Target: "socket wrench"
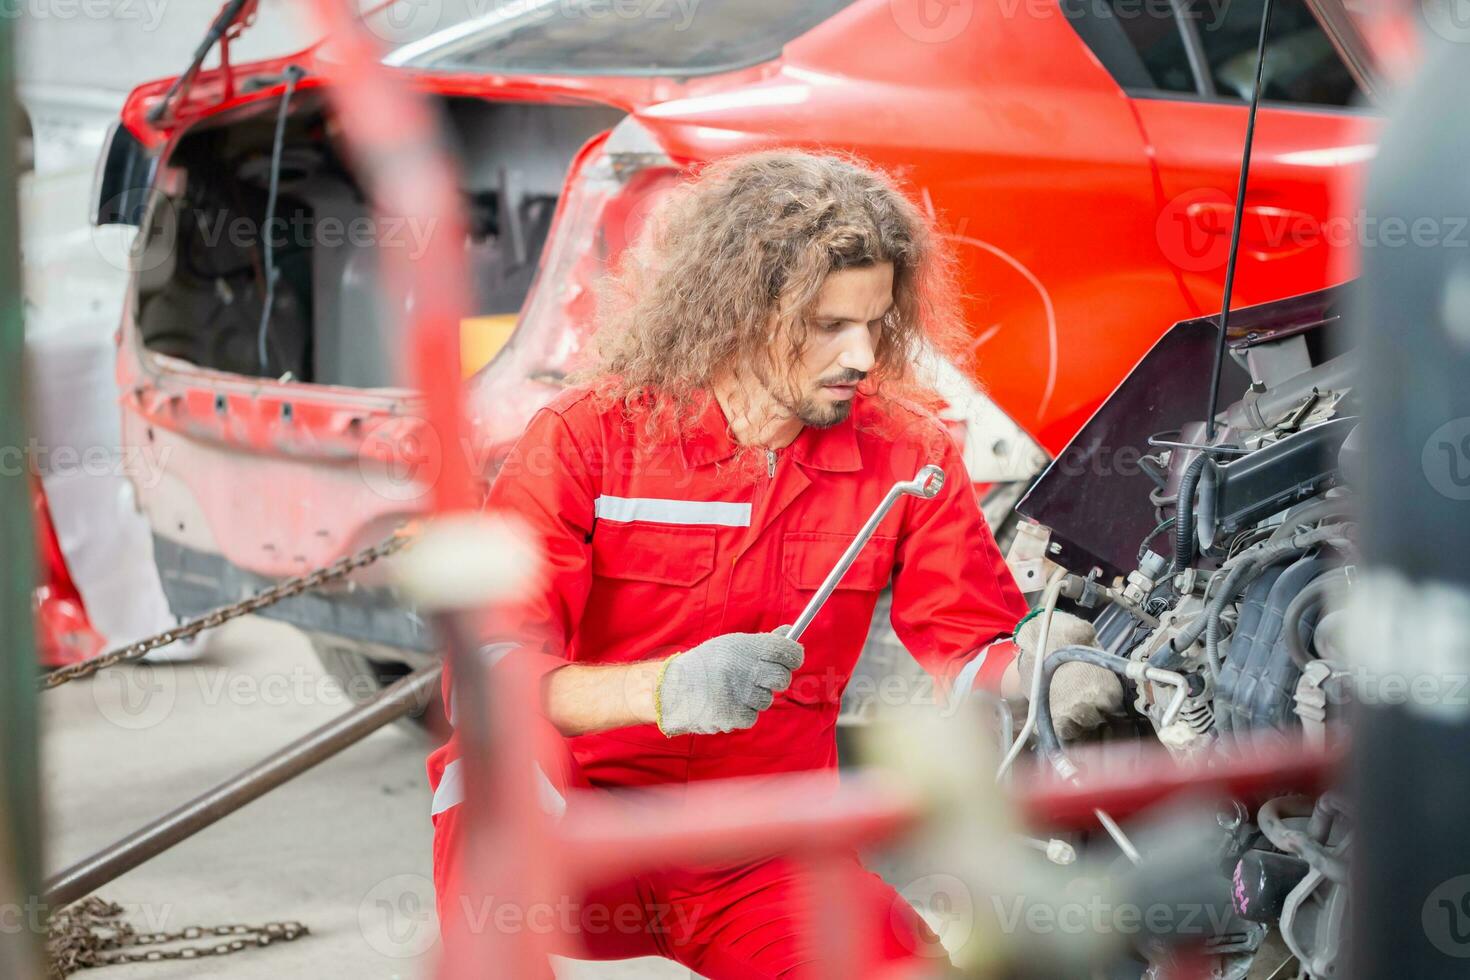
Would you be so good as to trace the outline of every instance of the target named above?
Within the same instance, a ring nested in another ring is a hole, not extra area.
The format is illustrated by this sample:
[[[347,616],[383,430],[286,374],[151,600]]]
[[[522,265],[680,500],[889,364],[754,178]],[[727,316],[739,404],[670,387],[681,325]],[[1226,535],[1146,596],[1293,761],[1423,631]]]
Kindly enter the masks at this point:
[[[843,576],[847,572],[882,520],[901,496],[909,495],[927,499],[933,499],[943,487],[945,474],[939,466],[931,464],[922,468],[912,480],[896,482],[847,548],[788,632],[788,636],[794,640],[799,639],[831,594]]]

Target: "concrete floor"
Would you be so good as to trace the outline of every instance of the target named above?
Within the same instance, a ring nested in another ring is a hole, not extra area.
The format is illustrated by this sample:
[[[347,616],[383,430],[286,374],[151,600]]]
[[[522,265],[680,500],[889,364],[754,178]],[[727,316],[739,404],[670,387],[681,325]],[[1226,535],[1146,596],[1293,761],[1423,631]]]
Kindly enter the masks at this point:
[[[99,890],[99,895],[124,905],[139,931],[174,930],[189,926],[299,919],[312,933],[295,942],[208,959],[110,968],[107,980],[285,977],[354,980],[428,977],[439,948],[430,874],[429,796],[423,765],[428,743],[390,726]],[[187,664],[119,668],[43,696],[43,744],[49,871],[58,870],[153,819],[345,709],[345,700],[325,682],[306,641],[294,628],[258,619],[245,619],[220,629],[200,659]],[[579,980],[684,980],[692,974],[664,960],[640,960],[611,964],[558,963],[557,976]]]

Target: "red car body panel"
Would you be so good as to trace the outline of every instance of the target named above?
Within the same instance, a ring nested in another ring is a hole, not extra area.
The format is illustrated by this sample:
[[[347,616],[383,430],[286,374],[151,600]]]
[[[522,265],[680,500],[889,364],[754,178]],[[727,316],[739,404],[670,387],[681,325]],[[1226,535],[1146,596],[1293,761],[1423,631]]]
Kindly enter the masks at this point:
[[[1334,284],[1330,271],[1340,254],[1354,251],[1358,230],[1350,200],[1334,193],[1331,177],[1343,168],[1358,167],[1371,158],[1375,148],[1364,128],[1372,121],[1346,113],[1325,113],[1274,106],[1262,110],[1257,124],[1232,307],[1252,306],[1299,292],[1292,284]],[[1158,229],[1161,245],[1181,272],[1191,299],[1206,313],[1220,307],[1234,208],[1235,186],[1220,188],[1221,162],[1216,148],[1241,135],[1242,114],[1238,107],[1182,103],[1165,100],[1138,100],[1139,115],[1150,138],[1165,204]]]
[[[34,480],[32,490],[33,515],[39,560],[36,577],[37,585],[33,592],[38,660],[43,667],[54,668],[87,659],[101,652],[105,641],[93,626],[78,589],[73,581],[58,539],[45,494],[39,480]]]
[[[1168,325],[1218,308],[1225,261],[1221,228],[1228,230],[1247,112],[1244,104],[1136,97],[1122,89],[1055,6],[976,4],[960,38],[938,45],[906,29],[922,0],[859,0],[786,46],[775,61],[725,74],[688,78],[413,73],[414,84],[437,94],[540,103],[600,103],[628,111],[681,169],[742,150],[778,144],[850,151],[899,175],[932,213],[960,258],[975,380],[990,398],[1050,453],[1061,448]],[[267,576],[299,573],[380,536],[425,499],[394,499],[364,475],[375,465],[433,465],[432,455],[406,460],[404,446],[430,446],[412,392],[276,382],[205,369],[144,350],[129,306],[121,334],[118,379],[125,407],[125,445],[154,439],[172,448],[166,480],[184,488],[214,547],[236,566]],[[1235,306],[1246,306],[1319,288],[1347,271],[1328,235],[1310,231],[1339,224],[1331,184],[1372,154],[1361,112],[1267,106],[1261,108]],[[140,86],[127,102],[122,121],[141,142],[165,154],[190,125],[251,102],[274,107],[281,85],[242,94],[241,79],[278,73],[290,62],[310,68],[330,53],[319,45],[294,57],[234,67],[233,98],[216,103],[226,90],[220,72],[202,72],[166,130],[149,127],[145,115],[169,82]],[[470,383],[477,444],[466,449],[488,470],[556,386],[539,377],[519,354],[498,359]],[[572,162],[541,266],[568,234],[568,202],[603,143],[599,136]],[[567,307],[579,330],[590,321],[590,295],[583,290]],[[603,260],[589,255],[579,266],[591,278]],[[311,74],[298,88],[320,84]]]

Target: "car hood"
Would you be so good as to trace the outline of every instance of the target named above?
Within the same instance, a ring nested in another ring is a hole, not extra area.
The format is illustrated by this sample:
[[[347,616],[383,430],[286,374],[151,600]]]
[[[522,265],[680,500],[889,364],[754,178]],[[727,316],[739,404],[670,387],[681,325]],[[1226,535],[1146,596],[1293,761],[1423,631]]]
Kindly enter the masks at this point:
[[[1102,567],[1109,576],[1126,574],[1135,565],[1138,546],[1158,520],[1151,493],[1156,487],[1139,457],[1153,450],[1158,438],[1173,439],[1203,417],[1203,393],[1212,373],[1219,319],[1213,315],[1177,322],[1146,353],[1017,504],[1017,513],[1052,530],[1052,558],[1067,568]],[[1232,311],[1228,338],[1231,349],[1237,351],[1298,335],[1316,333],[1327,350],[1340,351],[1344,348],[1342,306],[1349,287],[1332,287]],[[1245,395],[1250,379],[1233,357],[1226,359],[1220,381],[1220,405],[1229,407]]]

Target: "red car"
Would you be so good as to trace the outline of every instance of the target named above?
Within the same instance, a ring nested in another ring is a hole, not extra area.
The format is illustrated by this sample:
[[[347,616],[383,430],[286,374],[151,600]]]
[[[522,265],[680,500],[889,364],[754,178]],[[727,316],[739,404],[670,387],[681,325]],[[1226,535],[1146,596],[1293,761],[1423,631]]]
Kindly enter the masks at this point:
[[[437,103],[460,165],[478,307],[462,326],[477,438],[466,450],[487,478],[532,411],[555,395],[591,328],[594,282],[632,238],[658,195],[699,164],[722,155],[777,144],[852,151],[902,176],[934,216],[960,258],[974,363],[940,366],[976,482],[1021,484],[1062,447],[1170,323],[1218,310],[1262,0],[1186,5],[1115,0],[1022,0],[936,5],[924,0],[740,0],[622,4],[567,1],[476,7],[478,14],[428,25],[374,21],[393,46],[387,60]],[[337,125],[323,97],[333,61],[330,42],[282,59],[194,72],[133,91],[100,169],[97,222],[140,225],[137,263],[118,340],[125,443],[167,450],[165,478],[138,493],[155,530],[157,560],[176,613],[194,614],[372,543],[422,505],[433,458],[398,356],[397,318],[374,288],[379,250],[416,247],[426,230],[377,224],[334,135]],[[1304,2],[1282,2],[1275,11],[1234,302],[1243,307],[1329,285],[1340,254],[1354,244],[1352,215],[1334,213],[1330,184],[1372,155],[1373,118],[1360,109],[1362,82],[1340,24],[1321,27]],[[385,592],[385,577],[369,568],[347,589],[290,599],[270,612],[307,630],[331,670],[389,676],[432,654],[426,627]],[[237,34],[253,3],[231,0],[215,27]]]

